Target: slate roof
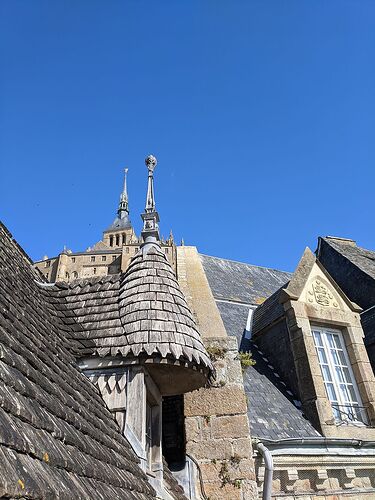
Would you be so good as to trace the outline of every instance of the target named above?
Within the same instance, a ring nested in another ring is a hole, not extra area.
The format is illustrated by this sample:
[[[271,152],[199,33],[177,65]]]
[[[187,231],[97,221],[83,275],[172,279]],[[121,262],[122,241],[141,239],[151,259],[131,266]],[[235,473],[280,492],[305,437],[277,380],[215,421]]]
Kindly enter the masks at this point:
[[[253,319],[253,323],[252,332],[254,336],[260,331],[267,326],[271,324],[284,315],[284,310],[283,306],[279,300],[282,289],[287,287],[288,283],[286,283],[281,287],[274,293],[262,304],[256,308],[254,314]]]
[[[365,344],[372,345],[370,344],[375,344],[375,305],[370,308],[362,313],[361,316],[361,321],[364,331],[365,329],[366,335],[365,340]]]
[[[125,215],[125,216],[121,218],[117,216],[112,223],[104,232],[116,231],[119,230],[123,229],[123,230],[132,228],[131,222],[128,215]]]
[[[278,375],[269,359],[257,347],[255,343],[251,342],[248,347],[256,364],[246,369],[244,373],[244,385],[249,405],[248,415],[252,437],[274,440],[290,438],[298,438],[315,437],[320,435],[304,416],[299,408],[300,403],[290,390]]]
[[[208,256],[200,254],[202,264],[211,289],[215,298],[229,300],[235,302],[242,302],[255,305],[260,304],[281,286],[287,282],[291,277],[291,273],[286,272],[215,257]]]
[[[32,263],[19,248],[5,228],[1,225],[0,230],[0,400],[0,496],[13,498],[108,499],[118,498],[140,500],[151,499],[156,495],[138,465],[138,460],[94,386],[76,367],[70,344],[65,335],[66,328],[57,314],[52,314],[52,306],[45,301],[45,295],[37,283],[41,276],[32,267]]]
[[[349,244],[343,240],[327,237],[322,239],[331,246],[344,256],[364,272],[371,277],[375,279],[375,251],[368,250],[353,244]]]
[[[311,437],[319,435],[310,422],[306,420],[298,406],[300,403],[280,377],[272,365],[258,349],[255,343],[244,336],[250,308],[254,311],[253,316],[253,325],[265,323],[279,316],[282,312],[282,307],[277,303],[280,291],[290,279],[292,274],[286,272],[254,266],[243,263],[201,255],[203,267],[225,327],[228,334],[237,338],[240,351],[251,351],[256,364],[247,368],[244,373],[244,384],[249,404],[248,414],[252,437],[275,440],[289,438]]]
[[[140,250],[133,258],[125,274],[98,278],[74,281],[68,285],[64,283],[58,283],[47,289],[51,302],[70,332],[71,338],[80,343],[76,345],[80,356],[90,355],[111,356],[131,354],[138,357],[142,352],[149,356],[155,354],[165,357],[171,356],[175,359],[182,357],[210,371],[212,367],[211,362],[202,343],[194,320],[169,262],[160,248],[152,247],[147,253]]]
[[[217,301],[216,304],[218,308],[228,335],[235,336],[238,342],[239,350],[243,350],[244,346],[244,335],[245,329],[247,322],[250,309],[254,311],[254,307],[247,305],[234,303],[222,302]]]

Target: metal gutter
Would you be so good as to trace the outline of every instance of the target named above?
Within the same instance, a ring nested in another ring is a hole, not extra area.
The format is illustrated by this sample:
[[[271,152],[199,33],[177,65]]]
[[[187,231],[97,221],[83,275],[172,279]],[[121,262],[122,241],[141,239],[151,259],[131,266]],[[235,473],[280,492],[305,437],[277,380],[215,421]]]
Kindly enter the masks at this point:
[[[304,455],[360,455],[375,456],[375,441],[364,441],[356,439],[344,439],[336,438],[313,437],[309,438],[290,438],[277,440],[263,439],[256,440],[261,442],[271,450],[273,455],[297,454]]]
[[[259,452],[262,456],[264,460],[265,466],[265,472],[263,484],[262,500],[271,500],[272,491],[273,469],[273,460],[272,455],[269,449],[260,441],[254,442],[254,446]]]

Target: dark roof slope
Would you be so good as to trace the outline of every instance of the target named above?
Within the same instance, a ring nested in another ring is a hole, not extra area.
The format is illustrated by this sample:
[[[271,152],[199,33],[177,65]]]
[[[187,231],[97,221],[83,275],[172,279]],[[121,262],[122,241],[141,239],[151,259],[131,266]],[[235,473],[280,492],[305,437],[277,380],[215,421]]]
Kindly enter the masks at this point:
[[[262,304],[255,309],[253,319],[253,324],[252,333],[255,335],[260,331],[267,326],[271,325],[276,320],[284,315],[284,310],[283,306],[280,302],[280,295],[282,291],[287,285],[286,283],[281,287],[273,294]]]
[[[375,252],[357,246],[354,241],[330,237],[321,238],[320,236],[317,251],[317,257],[321,263],[348,297],[365,310],[375,304]]]
[[[206,276],[215,299],[222,299],[237,302],[242,302],[256,305],[261,303],[281,286],[290,279],[292,273],[252,265],[205,255],[200,255]]]
[[[361,314],[361,320],[362,326],[366,334],[365,339],[365,344],[370,345],[375,344],[375,305],[370,308]]]
[[[303,438],[320,436],[312,425],[303,415],[299,408],[300,403],[279,376],[266,356],[251,342],[248,347],[252,353],[252,357],[256,361],[255,365],[247,368],[244,373],[244,384],[249,404],[248,414],[252,437],[275,440],[290,438]]]
[[[364,248],[357,246],[353,241],[353,244],[348,243],[346,240],[335,238],[325,237],[324,240],[326,242],[338,251],[359,268],[370,276],[375,279],[375,251],[368,250]]]
[[[74,358],[69,350],[62,323],[57,316],[53,316],[36,281],[39,277],[4,227],[0,226],[0,233],[0,413],[0,497],[79,499],[83,498],[108,499],[116,498],[144,500],[154,497],[154,492],[138,465],[136,457],[127,441],[121,434],[114,419],[106,408],[97,390],[84,375],[77,370]]]

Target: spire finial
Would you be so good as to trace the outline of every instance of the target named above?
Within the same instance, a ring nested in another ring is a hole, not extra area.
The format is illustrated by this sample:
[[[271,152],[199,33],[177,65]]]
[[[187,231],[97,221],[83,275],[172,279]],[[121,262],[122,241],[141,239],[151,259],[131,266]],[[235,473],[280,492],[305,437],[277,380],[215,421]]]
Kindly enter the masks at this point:
[[[125,217],[129,215],[128,193],[127,192],[127,178],[128,168],[124,168],[124,184],[123,191],[120,196],[120,201],[118,211],[117,211],[119,219],[123,219]]]
[[[157,159],[152,155],[150,155],[144,160],[148,170],[148,187],[146,201],[146,206],[145,211],[148,213],[155,211],[155,200],[154,193],[153,176],[153,172],[157,164]]]
[[[148,170],[148,186],[147,191],[145,211],[142,215],[142,218],[144,222],[142,233],[144,244],[144,248],[148,248],[150,243],[159,245],[160,239],[158,221],[159,223],[159,216],[156,210],[155,203],[153,173],[157,163],[157,159],[153,155],[149,155],[145,160],[145,163]]]

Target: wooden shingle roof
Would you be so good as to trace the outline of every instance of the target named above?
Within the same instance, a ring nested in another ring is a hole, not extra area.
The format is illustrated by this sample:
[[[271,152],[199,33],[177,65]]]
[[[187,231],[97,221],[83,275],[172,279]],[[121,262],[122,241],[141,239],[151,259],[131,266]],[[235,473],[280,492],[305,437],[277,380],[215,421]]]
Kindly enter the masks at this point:
[[[158,363],[180,364],[195,372],[197,378],[184,378],[191,381],[191,387],[180,387],[181,393],[202,386],[212,373],[212,365],[201,339],[191,312],[170,264],[161,249],[155,245],[145,251],[141,248],[131,261],[128,269],[124,274],[84,280],[78,280],[69,284],[57,283],[53,286],[43,287],[53,309],[65,324],[67,335],[73,343],[77,357],[84,358],[89,356],[108,357],[130,357],[159,359]],[[169,394],[170,388],[165,388]]]
[[[75,347],[66,337],[67,327],[45,299],[45,294],[36,281],[40,278],[25,255],[2,225],[0,232],[0,497],[20,498],[103,499],[118,498],[138,500],[148,500],[155,497],[155,493],[138,464],[138,460],[94,386],[77,368],[71,351]]]

